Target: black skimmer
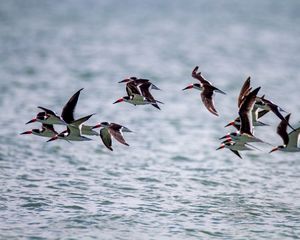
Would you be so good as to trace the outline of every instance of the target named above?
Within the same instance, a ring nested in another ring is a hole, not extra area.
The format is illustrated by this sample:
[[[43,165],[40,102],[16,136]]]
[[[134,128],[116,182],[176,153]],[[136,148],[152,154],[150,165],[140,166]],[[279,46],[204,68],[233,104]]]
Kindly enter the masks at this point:
[[[48,109],[41,107],[37,107],[43,110],[43,112],[40,112],[36,115],[37,116],[26,123],[27,124],[35,122],[39,122],[43,124],[47,124],[52,125],[56,124],[59,125],[66,125],[66,124],[63,119],[54,112]]]
[[[129,146],[129,145],[125,140],[123,136],[123,132],[132,132],[132,131],[125,127],[121,125],[114,123],[103,122],[93,127],[96,128],[102,127],[100,131],[100,136],[104,145],[110,150],[113,151],[112,146],[112,136],[119,142],[125,145]]]
[[[24,131],[26,132],[21,133],[21,135],[26,134],[31,134],[43,137],[49,137],[47,138],[51,137],[50,138],[57,134],[58,134],[55,130],[53,126],[54,125],[46,124],[42,124],[42,128],[40,129],[33,129],[29,131]]]
[[[68,101],[64,106],[62,111],[61,116],[58,115],[53,111],[49,109],[39,106],[37,107],[43,110],[45,112],[42,112],[38,113],[37,117],[33,119],[26,123],[31,123],[36,121],[47,124],[59,124],[66,125],[74,121],[74,111],[77,104],[80,93],[83,89],[82,87],[81,89],[76,92]]]
[[[217,116],[218,116],[217,110],[216,110],[214,105],[213,96],[214,92],[218,92],[222,94],[226,94],[226,93],[215,87],[201,75],[201,71],[197,73],[199,67],[197,65],[192,72],[192,77],[200,81],[200,84],[196,83],[188,85],[187,87],[182,90],[190,89],[194,88],[201,91],[201,97],[202,101],[207,109],[213,114]]]
[[[88,120],[94,114],[90,114],[90,115],[83,117],[79,119],[75,120],[67,125],[67,130],[64,131],[58,134],[57,134],[47,141],[48,142],[53,141],[59,139],[61,139],[69,141],[88,141],[93,140],[82,135],[82,130],[81,132],[82,127],[82,124]]]
[[[264,126],[269,126],[269,125],[258,120],[260,118],[265,115],[265,114],[269,112],[269,110],[257,110],[259,109],[255,107],[255,104],[254,107],[251,113],[252,113],[252,115],[253,127]],[[232,126],[236,128],[238,130],[240,129],[241,121],[240,122],[240,117],[238,117],[233,121],[229,122],[225,127]]]
[[[300,135],[300,128],[298,128],[294,130],[288,134],[287,132],[287,128],[289,120],[291,114],[288,114],[285,118],[285,120],[282,120],[279,124],[277,128],[277,132],[280,137],[281,137],[283,141],[283,145],[280,145],[274,148],[270,151],[270,153],[278,150],[280,151],[289,152],[299,152],[300,150],[298,143],[299,143]]]
[[[239,152],[240,151],[252,150],[251,148],[247,146],[248,144],[244,142],[234,141],[231,139],[227,139],[221,143],[220,147],[219,147],[215,150],[221,150],[219,149],[227,148],[240,158],[242,159],[242,158]]]
[[[271,111],[280,119],[283,121],[286,121],[282,114],[281,115],[280,111],[286,112],[284,110],[277,105],[275,104],[271,101],[265,98],[265,95],[261,96],[263,97],[257,98],[256,104],[259,108]],[[290,125],[287,121],[288,126],[294,130],[296,130]]]
[[[253,126],[268,126],[268,124],[266,124],[258,120],[260,118],[270,111],[268,110],[263,110],[259,111],[259,109],[257,105],[255,104],[251,112],[252,114],[252,118]],[[245,81],[240,91],[238,98],[238,108],[240,108],[241,104],[242,104],[246,97],[251,91],[252,90],[250,76],[245,80]],[[238,130],[240,129],[241,121],[240,122],[240,117],[238,117],[233,121],[232,121],[224,127],[233,126]]]
[[[260,86],[252,91],[247,95],[245,97],[240,106],[239,111],[239,115],[241,122],[240,131],[239,129],[240,140],[244,142],[253,141],[263,142],[260,139],[256,138],[253,134],[253,130],[252,111],[256,100],[256,96],[260,89]]]
[[[240,105],[239,112],[239,117],[241,121],[241,123],[239,131],[232,133],[230,133],[220,138],[221,139],[227,138],[231,138],[235,141],[244,142],[264,142],[253,135],[252,111],[256,100],[256,96],[258,92],[260,89],[260,87],[258,87],[245,96],[244,99]]]

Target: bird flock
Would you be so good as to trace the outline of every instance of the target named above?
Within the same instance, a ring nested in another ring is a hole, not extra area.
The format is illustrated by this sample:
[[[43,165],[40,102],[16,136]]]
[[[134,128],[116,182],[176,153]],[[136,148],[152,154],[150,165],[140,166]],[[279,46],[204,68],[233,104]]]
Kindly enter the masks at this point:
[[[227,148],[241,159],[240,151],[251,150],[258,149],[252,143],[270,144],[265,142],[254,135],[254,127],[268,126],[268,124],[262,122],[261,119],[265,114],[271,112],[279,118],[280,122],[277,127],[277,133],[282,138],[283,144],[275,147],[271,149],[270,153],[278,150],[286,152],[299,152],[298,142],[300,134],[300,127],[295,129],[289,122],[290,117],[290,113],[284,117],[281,112],[286,112],[270,100],[266,99],[265,95],[258,96],[261,87],[252,89],[250,77],[248,77],[243,84],[237,99],[238,115],[235,119],[226,125],[225,127],[233,126],[236,130],[218,139],[222,140],[221,145],[216,150]],[[21,135],[30,134],[48,138],[47,143],[59,139],[67,141],[90,141],[92,136],[100,136],[104,145],[113,152],[112,143],[112,138],[125,145],[129,146],[124,137],[124,133],[132,131],[126,127],[116,123],[102,122],[95,125],[87,125],[86,123],[94,114],[87,115],[78,119],[74,119],[74,112],[81,92],[84,88],[81,88],[72,96],[64,106],[60,115],[51,110],[41,106],[37,106],[41,111],[37,113],[36,117],[27,122],[26,124],[37,122],[42,124],[41,128],[23,132]],[[113,104],[125,102],[135,105],[151,105],[160,110],[159,104],[164,104],[154,98],[150,91],[151,89],[156,90],[161,90],[149,80],[135,77],[131,77],[118,82],[126,84],[126,91],[127,95],[116,100]],[[202,102],[209,112],[216,116],[219,116],[214,104],[214,93],[219,93],[225,95],[226,93],[214,86],[202,76],[197,65],[193,70],[191,75],[195,79],[200,81],[189,85],[181,90],[193,89],[200,90]],[[59,133],[54,128],[55,125],[65,126],[65,130]],[[287,130],[288,126],[292,129],[288,134]]]

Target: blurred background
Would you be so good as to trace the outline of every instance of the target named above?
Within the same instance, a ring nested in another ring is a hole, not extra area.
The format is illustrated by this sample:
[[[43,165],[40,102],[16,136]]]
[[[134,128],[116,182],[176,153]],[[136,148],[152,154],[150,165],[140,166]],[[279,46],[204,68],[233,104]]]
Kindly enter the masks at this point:
[[[287,1],[189,0],[141,1],[135,0],[121,1],[71,0],[63,1],[14,0],[0,2],[0,124],[0,178],[3,186],[0,190],[0,239],[160,239],[297,239],[300,235],[299,153],[268,153],[272,146],[257,144],[261,151],[241,152],[243,159],[239,159],[228,150],[214,151],[220,144],[219,137],[234,129],[223,129],[225,125],[237,116],[237,96],[245,79],[250,75],[253,87],[262,86],[261,93],[291,114],[291,124],[299,127],[300,115],[299,91],[300,87],[300,14],[300,2],[295,0]],[[39,127],[39,124],[24,125],[38,113],[37,106],[44,106],[59,113],[70,96],[83,86],[75,114],[77,118],[95,112],[89,124],[105,121],[120,123],[135,132],[124,135],[130,147],[113,142],[113,153],[105,148],[97,136],[93,142],[71,143],[60,141],[46,143],[46,138],[18,135],[23,131]],[[116,82],[130,76],[134,76],[151,79],[162,91],[152,91],[154,97],[165,103],[160,111],[150,106],[134,106],[126,103],[112,104],[117,99],[126,95],[125,86]],[[215,105],[221,117],[215,117],[203,106],[198,90],[181,91],[186,85],[197,81],[191,78],[191,72],[198,64],[203,76],[228,95],[215,94]],[[256,129],[254,134],[269,143],[279,146],[283,142],[275,132],[279,119],[270,113],[262,120],[271,126]]]

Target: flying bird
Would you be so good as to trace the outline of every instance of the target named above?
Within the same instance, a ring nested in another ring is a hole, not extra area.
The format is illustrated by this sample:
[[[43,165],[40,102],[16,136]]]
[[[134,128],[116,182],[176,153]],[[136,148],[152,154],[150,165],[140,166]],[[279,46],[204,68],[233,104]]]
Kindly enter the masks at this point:
[[[95,114],[91,114],[89,115],[73,121],[67,125],[67,130],[65,130],[62,132],[58,134],[57,134],[48,140],[47,142],[53,141],[59,139],[61,139],[69,141],[88,141],[93,140],[82,135],[81,128],[82,130],[82,124],[87,121],[90,117],[94,115]]]
[[[97,125],[93,128],[97,128],[102,127],[100,130],[100,136],[104,145],[110,150],[113,151],[112,144],[112,137],[113,137],[119,142],[122,144],[129,146],[129,145],[125,140],[123,136],[123,132],[132,132],[132,131],[125,127],[121,125],[114,123],[103,122]]]
[[[190,84],[185,88],[181,90],[185,90],[194,88],[201,91],[201,98],[203,103],[208,110],[209,111],[213,114],[217,116],[218,116],[218,113],[216,109],[215,109],[213,97],[214,92],[219,92],[217,93],[225,94],[225,92],[224,92],[219,89],[215,87],[201,75],[201,72],[197,72],[199,68],[197,65],[192,72],[192,77],[200,81],[200,85],[199,83]]]
[[[220,147],[219,147],[215,150],[221,150],[219,149],[227,148],[236,155],[240,158],[242,159],[242,158],[239,152],[240,151],[253,150],[248,146],[250,145],[244,142],[234,141],[231,139],[227,139],[221,143]]]
[[[300,127],[294,130],[288,134],[287,132],[287,128],[289,120],[291,114],[288,114],[285,118],[285,119],[280,122],[277,128],[277,132],[280,137],[281,137],[283,141],[283,145],[280,145],[274,148],[270,151],[270,153],[278,150],[280,151],[289,152],[299,152],[300,150],[300,149],[298,146],[300,131]]]
[[[154,98],[150,92],[150,87],[154,85],[148,80],[138,84],[134,81],[128,81],[126,85],[126,88],[127,96],[120,98],[113,103],[114,104],[122,102],[127,102],[134,105],[145,105],[150,104],[160,110],[160,108],[157,103],[163,103]]]
[[[285,111],[277,105],[275,104],[271,101],[265,98],[265,94],[256,101],[256,105],[261,108],[267,110],[272,111],[277,117],[283,121],[286,121],[282,114],[279,112],[282,111],[286,112]],[[296,130],[287,122],[286,122],[288,126],[294,130]]]
[[[49,137],[47,138],[51,137],[50,138],[57,134],[58,134],[55,130],[53,126],[54,125],[48,124],[42,124],[42,128],[40,129],[34,129],[21,133],[21,135],[27,134],[31,134],[43,137]]]
[[[40,106],[37,107],[42,110],[43,110],[43,112],[39,112],[36,117],[37,118],[34,118],[28,122],[26,124],[31,123],[36,121],[47,124],[55,124],[66,125],[71,122],[74,121],[74,113],[78,100],[80,93],[83,89],[84,88],[81,88],[72,96],[64,106],[62,110],[61,116],[60,116],[53,111],[44,107]]]

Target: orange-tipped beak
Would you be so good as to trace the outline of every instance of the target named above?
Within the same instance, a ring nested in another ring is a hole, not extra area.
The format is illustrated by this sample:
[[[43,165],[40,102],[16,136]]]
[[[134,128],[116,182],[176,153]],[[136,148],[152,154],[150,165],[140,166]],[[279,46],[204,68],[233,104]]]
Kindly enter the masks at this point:
[[[37,118],[33,118],[33,119],[27,122],[26,124],[32,123],[37,121]]]
[[[231,139],[230,135],[228,134],[220,138],[219,139],[219,140],[226,139]]]
[[[183,89],[181,90],[185,90],[193,88],[193,84],[191,84],[189,85]]]
[[[101,123],[97,124],[96,125],[92,127],[92,129],[99,128],[103,125],[99,124]]]
[[[125,101],[123,100],[125,99],[121,98],[119,99],[112,104],[114,104],[119,103]]]
[[[272,149],[269,153],[271,153],[278,150],[278,147],[276,147]]]
[[[28,134],[32,134],[32,131],[26,131],[22,133],[19,134],[21,135]]]
[[[231,126],[235,124],[234,123],[233,121],[224,126],[225,127]]]
[[[124,79],[123,80],[118,82],[118,83],[122,83],[130,81],[130,79],[128,78]]]
[[[215,149],[218,150],[223,149],[225,146],[225,144],[221,144],[219,148]]]
[[[58,136],[56,134],[54,137],[50,138],[47,142],[53,141],[58,139]]]

